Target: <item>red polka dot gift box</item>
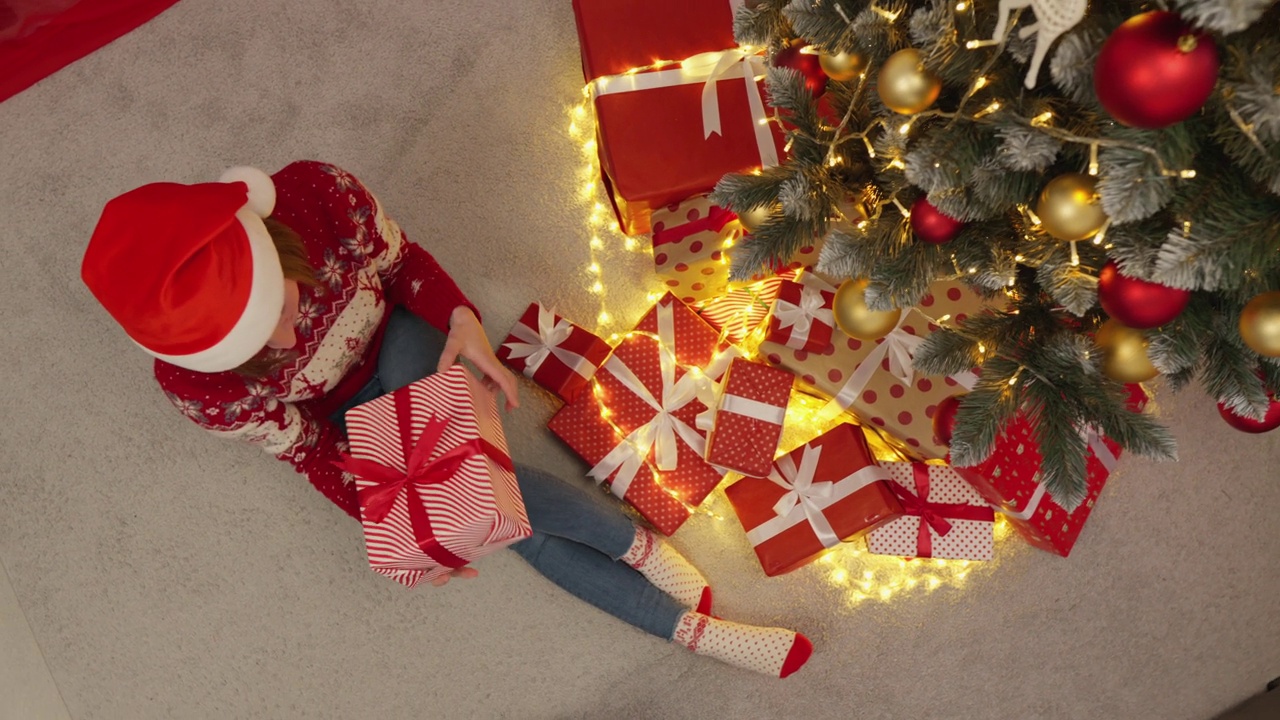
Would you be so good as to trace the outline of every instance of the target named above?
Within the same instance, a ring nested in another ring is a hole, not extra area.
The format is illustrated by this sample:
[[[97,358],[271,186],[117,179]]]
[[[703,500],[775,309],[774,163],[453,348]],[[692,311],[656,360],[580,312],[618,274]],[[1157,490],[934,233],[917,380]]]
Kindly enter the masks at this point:
[[[949,449],[934,438],[932,419],[938,403],[974,382],[977,378],[970,372],[949,376],[926,376],[913,369],[912,358],[917,348],[938,327],[935,321],[947,315],[951,324],[993,307],[961,281],[936,282],[917,307],[903,313],[897,326],[883,338],[875,341],[860,341],[836,329],[830,342],[817,351],[797,349],[776,341],[761,343],[758,353],[770,363],[797,374],[799,386],[808,392],[831,399],[834,407],[852,410],[864,425],[886,433],[900,443],[902,450],[918,459],[940,459],[946,457]]]
[[[532,532],[514,472],[493,394],[461,365],[456,365],[350,410],[345,414],[351,451],[338,465],[354,476],[369,560],[374,571],[412,588],[530,536]]]
[[[656,272],[667,290],[686,303],[693,303],[723,294],[728,287],[729,267],[726,252],[742,229],[735,214],[714,204],[706,196],[699,196],[652,212],[652,245]]]
[[[721,480],[723,474],[704,459],[706,436],[698,426],[698,416],[709,411],[715,401],[715,383],[733,356],[720,342],[719,334],[676,297],[666,294],[619,344],[594,377],[592,391],[583,394],[552,417],[548,427],[591,465],[588,475],[631,505],[660,532],[671,535],[690,517],[690,508],[702,502]]]
[[[1111,474],[1118,464],[1122,449],[1114,441],[1088,429],[1081,432],[1089,447],[1086,469],[1087,493],[1083,502],[1072,511],[1067,511],[1050,496],[1041,480],[1041,456],[1032,426],[1025,418],[1019,417],[1007,426],[998,438],[991,457],[977,466],[956,469],[982,497],[1002,512],[1023,538],[1037,548],[1063,556],[1069,555]],[[1140,385],[1129,385],[1129,408],[1138,413],[1146,407],[1147,397]]]
[[[566,402],[570,402],[586,388],[590,379],[612,350],[604,340],[561,317],[543,305],[532,303],[496,351],[497,356],[511,367],[555,394]]]
[[[729,486],[725,491],[767,576],[774,576],[790,572],[814,560],[827,549],[868,532],[900,517],[904,509],[890,486],[888,473],[875,462],[860,427],[846,423],[838,426],[777,459],[767,478],[746,477]]]
[[[712,427],[707,439],[706,458],[712,464],[750,476],[761,477],[768,475],[781,437],[786,411],[795,377],[789,372],[737,357],[730,364],[721,384]]]
[[[871,531],[866,537],[868,551],[874,554],[945,559],[991,560],[994,552],[994,511],[982,496],[954,469],[948,466],[913,462],[886,462],[881,464],[887,472],[894,491],[904,508],[904,516]]]
[[[836,288],[814,273],[805,271],[800,273],[794,281],[785,281],[780,285],[773,307],[765,340],[792,350],[807,352],[819,352],[830,346],[837,333],[833,308]]]

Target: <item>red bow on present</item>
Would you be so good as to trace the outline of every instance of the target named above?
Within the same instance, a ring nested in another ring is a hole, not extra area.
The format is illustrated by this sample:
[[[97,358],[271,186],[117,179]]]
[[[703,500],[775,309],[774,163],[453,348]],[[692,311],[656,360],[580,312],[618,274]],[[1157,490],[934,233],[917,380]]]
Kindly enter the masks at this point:
[[[936,532],[941,537],[946,536],[953,527],[948,519],[962,520],[994,521],[994,512],[991,507],[965,504],[930,503],[926,499],[929,495],[930,483],[929,466],[922,463],[912,463],[913,474],[916,488],[915,493],[896,483],[889,483],[893,490],[898,497],[904,509],[904,514],[921,517],[917,547],[917,557],[932,558],[932,532]]]
[[[509,456],[484,438],[475,437],[431,459],[449,422],[447,418],[433,417],[428,420],[416,442],[412,441],[411,397],[407,386],[393,393],[400,438],[406,462],[406,471],[401,471],[376,461],[344,455],[339,467],[376,484],[359,489],[358,497],[366,519],[375,523],[383,522],[402,493],[406,494],[408,513],[417,545],[423,552],[443,566],[456,569],[468,563],[444,547],[435,536],[429,515],[417,488],[448,482],[469,457],[487,456],[505,470],[514,471]]]

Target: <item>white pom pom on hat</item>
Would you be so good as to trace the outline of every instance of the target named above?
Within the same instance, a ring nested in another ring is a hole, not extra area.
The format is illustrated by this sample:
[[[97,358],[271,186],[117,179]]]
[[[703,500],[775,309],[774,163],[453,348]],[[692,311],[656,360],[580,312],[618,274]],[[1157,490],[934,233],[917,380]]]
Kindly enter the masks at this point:
[[[223,171],[218,181],[223,183],[244,182],[248,188],[249,193],[247,203],[249,208],[261,218],[269,217],[274,208],[276,200],[276,193],[274,182],[264,171],[248,166],[235,166]]]
[[[278,325],[284,301],[284,281],[279,256],[263,220],[273,211],[276,195],[271,177],[253,168],[237,167],[224,172],[222,182],[197,184],[153,183],[120,195],[106,204],[82,261],[81,277],[92,293],[137,344],[153,356],[180,367],[208,373],[232,370],[261,351]]]

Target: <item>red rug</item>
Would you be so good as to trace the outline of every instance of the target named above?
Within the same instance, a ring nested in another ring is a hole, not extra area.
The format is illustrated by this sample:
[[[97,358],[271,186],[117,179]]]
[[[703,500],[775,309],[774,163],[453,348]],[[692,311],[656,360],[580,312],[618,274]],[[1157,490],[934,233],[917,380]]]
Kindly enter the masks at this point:
[[[100,48],[151,19],[178,0],[0,0],[0,103],[78,59]]]

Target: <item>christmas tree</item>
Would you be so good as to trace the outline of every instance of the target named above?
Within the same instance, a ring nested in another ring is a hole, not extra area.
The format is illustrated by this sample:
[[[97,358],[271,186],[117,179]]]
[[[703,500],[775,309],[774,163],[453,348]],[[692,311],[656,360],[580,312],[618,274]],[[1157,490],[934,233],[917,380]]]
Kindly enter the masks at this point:
[[[988,457],[1003,426],[1020,412],[1032,422],[1044,457],[1043,479],[1050,494],[1069,510],[1085,498],[1086,431],[1094,428],[1132,452],[1159,459],[1175,458],[1174,439],[1152,417],[1127,410],[1125,384],[1163,375],[1175,389],[1197,380],[1234,425],[1256,431],[1279,420],[1273,393],[1280,388],[1280,31],[1280,11],[1271,0],[1173,0],[1167,3],[1070,0],[748,0],[734,18],[738,42],[767,48],[772,61],[765,80],[771,105],[788,138],[788,156],[779,166],[723,178],[712,197],[740,215],[751,232],[733,256],[734,274],[742,279],[785,262],[800,247],[825,239],[818,271],[867,286],[855,298],[873,311],[913,307],[936,280],[961,278],[992,298],[996,312],[946,325],[927,340],[914,362],[918,370],[946,375],[980,366],[980,382],[959,401],[951,443],[953,464],[972,465]]]

